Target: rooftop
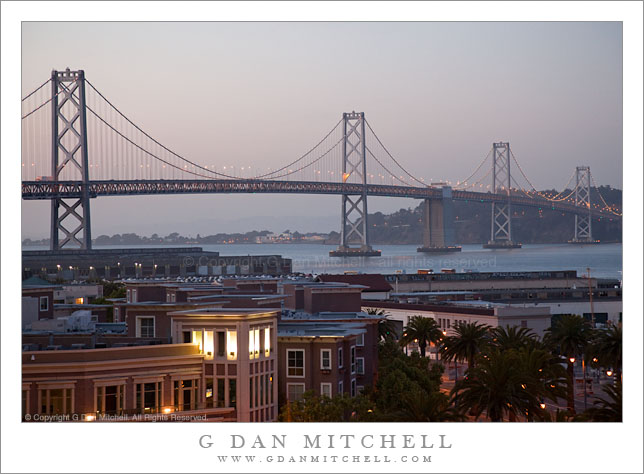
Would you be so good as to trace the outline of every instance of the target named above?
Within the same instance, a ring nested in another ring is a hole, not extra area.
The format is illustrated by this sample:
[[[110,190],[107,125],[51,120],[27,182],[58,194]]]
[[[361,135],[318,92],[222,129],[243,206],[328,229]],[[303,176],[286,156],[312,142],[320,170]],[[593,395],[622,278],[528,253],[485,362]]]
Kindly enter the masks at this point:
[[[334,323],[334,324],[319,322],[311,322],[289,323],[280,322],[278,325],[278,337],[306,337],[310,338],[333,337],[339,337],[356,336],[367,332],[361,324],[341,323]]]
[[[329,312],[309,313],[301,311],[283,311],[282,321],[286,321],[290,320],[295,321],[309,321],[313,322],[318,321],[357,320],[379,320],[384,318],[382,316],[372,315],[365,312]]]
[[[250,308],[201,308],[199,309],[183,310],[170,313],[170,315],[177,316],[211,317],[213,316],[230,318],[231,317],[263,317],[281,312],[281,308],[264,308],[260,309]]]
[[[324,274],[317,277],[317,281],[326,283],[330,282],[337,283],[343,283],[355,285],[361,285],[366,287],[365,292],[384,292],[393,290],[391,286],[382,274],[359,274],[355,275],[333,274]]]

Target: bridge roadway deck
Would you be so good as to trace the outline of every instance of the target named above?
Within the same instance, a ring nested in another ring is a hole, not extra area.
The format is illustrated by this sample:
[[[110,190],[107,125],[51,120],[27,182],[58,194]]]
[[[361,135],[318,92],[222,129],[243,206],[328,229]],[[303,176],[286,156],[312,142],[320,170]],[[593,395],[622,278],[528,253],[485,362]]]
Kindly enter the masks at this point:
[[[354,183],[291,181],[256,180],[209,180],[114,180],[90,181],[88,190],[90,197],[177,194],[199,194],[260,193],[350,195],[359,195],[363,193],[363,185]],[[83,191],[81,181],[22,181],[22,199],[27,200],[39,200],[57,198],[80,198]],[[396,197],[422,199],[442,199],[442,189],[438,187],[419,187],[373,184],[368,184],[365,191],[368,196]],[[513,194],[510,201],[516,205],[536,207],[574,213],[579,213],[583,210],[569,202],[551,202],[544,199],[531,198],[522,194]],[[487,203],[507,201],[507,195],[453,189],[452,196],[455,200]],[[590,213],[596,217],[620,218],[608,212],[594,209]]]

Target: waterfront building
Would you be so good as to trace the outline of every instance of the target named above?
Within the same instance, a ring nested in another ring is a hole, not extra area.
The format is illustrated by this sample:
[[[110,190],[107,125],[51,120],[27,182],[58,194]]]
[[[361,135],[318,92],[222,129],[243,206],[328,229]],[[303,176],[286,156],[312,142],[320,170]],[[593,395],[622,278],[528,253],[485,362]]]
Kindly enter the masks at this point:
[[[40,417],[51,416],[62,421],[174,421],[177,415],[201,417],[210,421],[233,421],[237,419],[234,403],[223,406],[210,404],[208,394],[203,388],[208,383],[203,370],[204,356],[195,343],[182,344],[61,350],[31,350],[22,352],[22,407],[23,419],[37,421]]]
[[[447,335],[452,335],[455,325],[462,323],[471,323],[484,324],[491,327],[508,326],[517,326],[532,329],[540,338],[551,323],[551,316],[549,308],[531,307],[516,307],[496,303],[482,302],[472,302],[477,304],[465,304],[470,302],[464,302],[445,304],[415,304],[391,302],[369,302],[369,308],[383,309],[390,319],[401,321],[406,327],[413,316],[420,316],[432,318],[438,323],[439,328],[445,331]]]

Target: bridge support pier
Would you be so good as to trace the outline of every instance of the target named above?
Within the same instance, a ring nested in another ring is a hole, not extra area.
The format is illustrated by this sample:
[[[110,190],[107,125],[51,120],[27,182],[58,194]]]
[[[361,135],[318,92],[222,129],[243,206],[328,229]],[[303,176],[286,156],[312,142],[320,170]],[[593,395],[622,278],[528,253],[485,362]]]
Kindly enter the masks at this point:
[[[343,158],[343,172],[342,179],[343,183],[349,182],[362,184],[362,194],[356,195],[343,194],[341,210],[341,231],[340,244],[337,250],[329,252],[331,257],[366,256],[380,256],[381,252],[373,249],[369,243],[368,228],[366,154],[365,127],[364,112],[356,113],[355,111],[350,113],[343,113],[343,132],[344,138],[342,142]],[[350,247],[352,243],[358,243],[360,247]]]
[[[452,188],[446,185],[442,189],[442,197],[439,199],[424,199],[423,226],[423,246],[417,249],[418,252],[431,253],[436,253],[457,252],[461,251],[461,247],[454,244],[455,240],[453,203],[452,198]]]
[[[510,164],[511,160],[510,151],[510,146],[508,142],[493,143],[493,178],[492,189],[494,193],[503,194],[507,194],[507,201],[503,202],[492,202],[491,225],[491,238],[489,242],[483,245],[484,248],[497,249],[502,249],[521,248],[521,244],[512,241],[511,224],[511,183]]]

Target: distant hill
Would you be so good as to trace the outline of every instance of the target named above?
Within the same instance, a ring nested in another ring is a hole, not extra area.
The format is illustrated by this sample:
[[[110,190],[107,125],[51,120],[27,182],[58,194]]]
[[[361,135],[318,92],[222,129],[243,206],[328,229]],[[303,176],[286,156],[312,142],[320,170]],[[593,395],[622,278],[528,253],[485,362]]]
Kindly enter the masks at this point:
[[[574,215],[551,210],[514,206],[512,225],[513,239],[522,243],[565,243],[574,236]],[[421,244],[423,237],[422,215],[424,203],[422,201],[417,207],[399,210],[391,214],[384,214],[380,212],[369,214],[369,236],[373,244]],[[254,243],[271,233],[267,230],[242,233],[221,233],[205,236],[182,236],[175,232],[164,237],[154,234],[150,237],[142,236],[132,233],[116,234],[112,236],[102,235],[94,239],[94,245],[214,244],[233,243]],[[490,237],[491,204],[454,201],[456,242],[460,244],[474,244],[487,242]],[[604,242],[622,242],[622,220],[603,218],[593,220],[592,227],[593,237]],[[333,231],[328,234],[312,233],[305,234],[293,231],[288,241],[292,243],[313,242],[335,244],[339,243],[339,232]],[[608,204],[622,208],[622,191],[605,186],[601,186],[599,191]],[[25,238],[23,246],[49,244],[49,239],[33,241]],[[593,188],[591,195],[591,202],[600,202],[600,197]],[[552,189],[543,192],[557,193]]]
[[[513,206],[512,232],[514,240],[524,243],[564,243],[571,239],[574,233],[574,215],[550,210],[518,206]],[[421,244],[423,234],[422,219],[424,202],[414,208],[403,209],[388,215],[379,213],[370,214],[370,239],[375,244]],[[490,238],[491,204],[454,201],[456,242],[460,244],[486,243]],[[592,226],[593,238],[607,242],[622,242],[622,226],[621,219],[593,219]],[[602,186],[599,191],[608,204],[622,208],[622,191]],[[591,202],[601,202],[596,190],[591,190]],[[338,233],[331,233],[330,238],[339,238]]]

